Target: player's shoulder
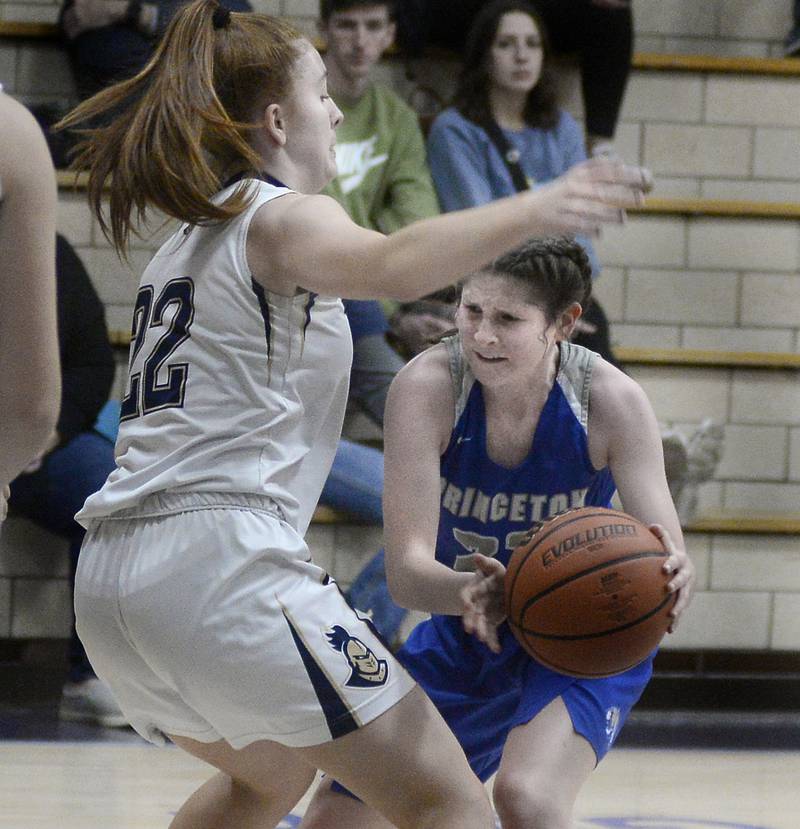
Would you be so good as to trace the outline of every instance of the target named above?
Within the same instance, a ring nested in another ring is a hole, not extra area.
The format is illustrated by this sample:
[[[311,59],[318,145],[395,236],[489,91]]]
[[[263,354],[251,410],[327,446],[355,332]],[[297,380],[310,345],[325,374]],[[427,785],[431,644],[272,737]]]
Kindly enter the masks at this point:
[[[402,421],[414,424],[421,434],[429,434],[442,452],[446,445],[453,426],[455,403],[455,397],[450,373],[448,348],[440,343],[427,349],[404,366],[395,377],[390,388],[387,404],[387,417],[390,422]]]
[[[396,376],[393,383],[396,393],[424,396],[427,401],[439,401],[451,391],[450,372],[450,360],[448,348],[443,342],[430,347],[415,357],[402,367]]]
[[[315,224],[346,213],[340,204],[333,197],[323,194],[303,194],[293,191],[290,191],[260,205],[253,218],[251,226],[255,232],[285,232],[288,225]]]
[[[45,139],[35,119],[29,110],[20,103],[6,94],[0,91],[0,145],[0,158],[15,159],[18,164],[20,150],[26,149],[23,158],[27,155],[29,150],[34,149],[46,148]]]
[[[595,414],[601,414],[611,417],[627,417],[636,414],[649,404],[646,394],[638,382],[597,354],[592,367],[590,405]]]

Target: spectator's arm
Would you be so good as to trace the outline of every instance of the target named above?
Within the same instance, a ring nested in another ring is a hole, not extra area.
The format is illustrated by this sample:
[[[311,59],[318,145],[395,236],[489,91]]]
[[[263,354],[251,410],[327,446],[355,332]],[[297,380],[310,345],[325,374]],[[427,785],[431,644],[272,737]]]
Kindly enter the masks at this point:
[[[378,228],[385,233],[390,233],[418,220],[436,215],[439,211],[438,201],[427,163],[425,145],[416,115],[410,108],[403,111],[397,127],[390,157],[390,182],[386,200],[377,217]]]
[[[433,124],[428,142],[428,161],[442,210],[448,212],[464,209],[488,203],[494,200],[488,177],[488,162],[482,147],[477,143],[475,131],[463,122],[439,117]]]
[[[158,4],[138,2],[134,0],[75,0],[64,8],[61,18],[61,28],[66,38],[71,41],[85,32],[110,26],[126,24],[133,25],[141,34],[154,37],[161,24]]]
[[[563,149],[564,163],[562,169],[558,170],[556,174],[560,175],[573,166],[587,159],[583,134],[580,126],[568,112],[562,112],[557,128],[558,140]]]

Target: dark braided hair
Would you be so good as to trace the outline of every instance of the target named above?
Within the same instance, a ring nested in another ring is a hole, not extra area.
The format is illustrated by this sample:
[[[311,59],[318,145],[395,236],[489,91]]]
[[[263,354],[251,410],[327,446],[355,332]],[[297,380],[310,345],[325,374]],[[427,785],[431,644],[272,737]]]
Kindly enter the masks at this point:
[[[553,237],[532,239],[497,258],[478,273],[491,273],[511,276],[526,286],[529,290],[532,301],[543,309],[550,323],[555,322],[560,314],[573,303],[578,302],[585,310],[591,293],[592,268],[584,248],[571,237]]]

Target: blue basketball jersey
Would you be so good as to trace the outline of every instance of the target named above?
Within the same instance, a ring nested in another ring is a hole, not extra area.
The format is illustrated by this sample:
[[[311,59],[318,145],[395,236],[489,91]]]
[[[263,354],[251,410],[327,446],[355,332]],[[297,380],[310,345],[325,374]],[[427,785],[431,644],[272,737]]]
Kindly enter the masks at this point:
[[[436,555],[438,560],[456,569],[468,568],[471,554],[477,552],[496,558],[507,564],[510,554],[536,522],[542,521],[567,509],[586,505],[608,507],[615,489],[609,469],[594,470],[589,456],[587,426],[592,367],[596,354],[572,343],[561,343],[559,370],[536,427],[531,448],[523,462],[514,468],[507,468],[496,463],[488,456],[486,415],[481,385],[475,381],[461,356],[457,339],[449,341],[452,374],[456,395],[456,423],[448,446],[441,458],[441,509]]]

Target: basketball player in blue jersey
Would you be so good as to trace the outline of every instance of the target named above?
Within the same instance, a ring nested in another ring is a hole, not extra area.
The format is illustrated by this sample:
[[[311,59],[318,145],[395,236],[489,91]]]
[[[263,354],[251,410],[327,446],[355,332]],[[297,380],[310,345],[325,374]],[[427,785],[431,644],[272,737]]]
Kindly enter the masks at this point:
[[[171,829],[259,829],[276,825],[304,793],[320,768],[341,780],[387,819],[403,829],[488,829],[494,820],[484,790],[434,707],[367,624],[347,605],[334,581],[312,562],[304,537],[336,450],[346,403],[352,344],[340,297],[416,297],[442,286],[535,233],[594,231],[640,201],[649,178],[643,170],[606,162],[589,163],[550,186],[475,210],[419,222],[388,237],[355,225],[336,201],[316,193],[336,175],[335,134],[342,115],[327,93],[325,65],[310,43],[284,22],[263,14],[232,13],[212,0],[196,0],[179,9],[145,70],[79,105],[63,125],[108,124],[85,134],[75,165],[90,171],[89,198],[103,222],[104,183],[110,175],[108,233],[124,254],[136,214],[153,207],[182,222],[143,272],[134,308],[129,373],[116,450],[117,467],[77,517],[88,528],[75,585],[77,628],[97,674],[107,681],[129,722],[147,739],[160,744],[167,738],[219,771],[176,812]]]
[[[503,618],[503,574],[510,554],[534,524],[566,509],[584,505],[609,506],[616,486],[625,510],[651,526],[670,551],[664,568],[673,574],[668,588],[677,593],[673,625],[690,599],[694,577],[664,473],[659,427],[648,400],[637,383],[594,353],[568,341],[590,292],[591,267],[584,250],[572,240],[532,240],[466,280],[456,319],[458,334],[424,352],[398,373],[389,394],[386,416],[385,531],[388,582],[396,602],[434,615],[416,627],[397,656],[433,701],[458,738],[474,771],[484,781],[497,771],[493,798],[503,829],[570,829],[574,801],[588,775],[609,749],[650,677],[653,656],[621,675],[600,679],[576,679],[550,671],[524,652],[506,625],[493,626]],[[335,782],[324,780],[305,816],[304,829],[339,826],[351,829],[376,829],[389,825]],[[475,569],[485,577],[479,590],[469,574]]]

